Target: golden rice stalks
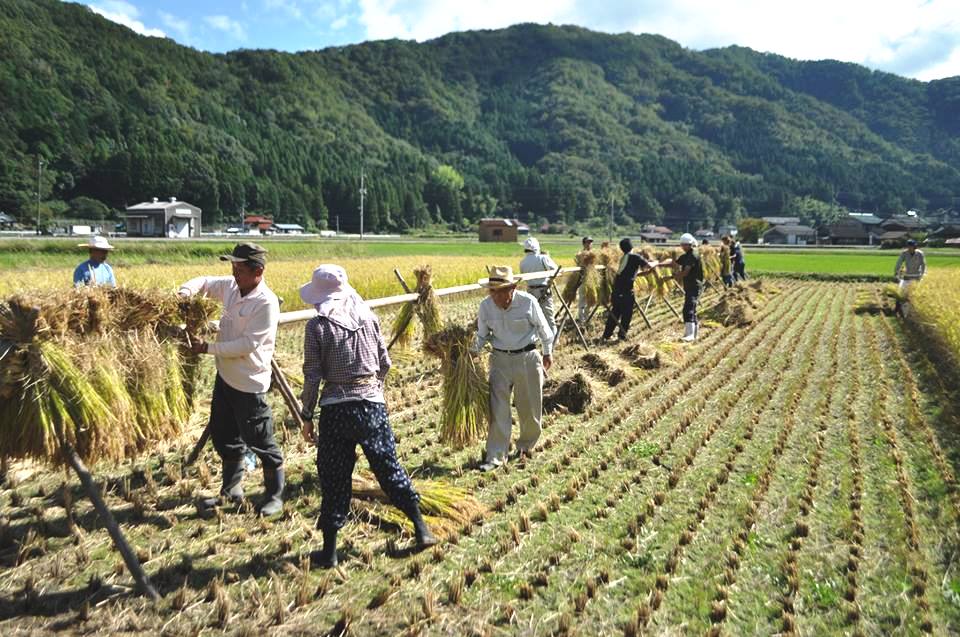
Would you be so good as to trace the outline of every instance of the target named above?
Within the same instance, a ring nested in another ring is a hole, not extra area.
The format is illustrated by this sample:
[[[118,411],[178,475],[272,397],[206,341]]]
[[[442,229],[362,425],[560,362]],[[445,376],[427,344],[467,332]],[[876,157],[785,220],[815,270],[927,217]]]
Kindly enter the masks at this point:
[[[84,461],[92,464],[101,459],[118,460],[134,455],[156,441],[177,436],[191,412],[190,360],[196,361],[182,345],[180,324],[195,325],[195,334],[204,333],[216,306],[203,298],[180,303],[167,292],[135,292],[102,288],[79,288],[54,295],[16,296],[0,304],[0,455],[33,458],[61,463],[60,443],[70,443]]]
[[[474,329],[451,325],[427,337],[424,342],[425,351],[441,360],[441,374],[443,378],[443,393],[440,438],[444,443],[458,449],[470,444],[484,435],[489,417],[489,383],[485,366],[481,358],[470,353],[474,338]]]
[[[420,497],[420,509],[426,515],[445,518],[462,525],[471,521],[485,512],[484,506],[465,489],[444,482],[429,480],[417,480],[414,486]],[[353,496],[362,499],[377,501],[386,504],[390,504],[389,498],[372,476],[363,476],[353,475],[352,480],[352,488]]]
[[[721,266],[719,252],[716,247],[709,245],[699,248],[699,252],[702,262],[704,273],[704,277],[706,281],[718,280],[720,278]]]
[[[410,302],[402,305],[394,318],[391,328],[392,332],[391,340],[397,345],[402,348],[406,348],[412,343],[415,327],[412,320],[414,313],[415,302]]]
[[[605,266],[603,271],[599,274],[598,279],[597,299],[599,305],[608,306],[610,303],[614,280],[616,276],[620,260],[620,254],[614,249],[609,246],[600,250],[598,257],[599,264]]]
[[[417,293],[421,296],[418,300],[416,310],[422,326],[425,338],[440,331],[443,327],[440,311],[440,305],[432,286],[432,268],[428,265],[423,265],[413,270],[417,281]]]

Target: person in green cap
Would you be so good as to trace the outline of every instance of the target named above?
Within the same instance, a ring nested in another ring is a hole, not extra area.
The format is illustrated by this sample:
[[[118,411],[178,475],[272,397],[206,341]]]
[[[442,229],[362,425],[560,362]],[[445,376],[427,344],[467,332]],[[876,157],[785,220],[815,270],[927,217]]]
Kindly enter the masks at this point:
[[[274,351],[279,318],[279,301],[263,279],[267,251],[256,244],[242,243],[236,245],[231,254],[220,256],[221,260],[231,262],[233,276],[199,277],[183,283],[178,293],[183,297],[203,294],[222,301],[223,311],[216,343],[193,340],[192,348],[195,353],[215,356],[217,372],[211,405],[209,426],[214,445],[222,460],[222,486],[218,497],[205,500],[201,503],[208,509],[225,502],[238,505],[243,499],[242,481],[244,452],[249,449],[259,456],[263,469],[265,492],[257,512],[268,517],[281,511],[284,483],[283,454],[274,437],[272,414],[266,399],[272,376],[271,363]]]

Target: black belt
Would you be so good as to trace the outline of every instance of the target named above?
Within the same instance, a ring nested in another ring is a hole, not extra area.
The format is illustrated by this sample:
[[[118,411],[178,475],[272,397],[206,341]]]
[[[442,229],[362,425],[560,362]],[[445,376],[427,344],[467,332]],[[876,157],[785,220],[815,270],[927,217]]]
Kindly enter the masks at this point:
[[[494,351],[506,353],[515,354],[527,352],[534,350],[536,346],[533,342],[525,347],[520,349],[510,350],[501,349],[493,347]]]

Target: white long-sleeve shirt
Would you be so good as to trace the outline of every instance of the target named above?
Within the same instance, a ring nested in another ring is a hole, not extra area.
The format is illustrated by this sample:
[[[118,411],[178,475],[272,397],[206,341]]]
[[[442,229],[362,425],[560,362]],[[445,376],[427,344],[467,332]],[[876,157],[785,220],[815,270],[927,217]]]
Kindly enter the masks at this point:
[[[185,296],[203,294],[221,301],[224,307],[216,342],[208,345],[208,353],[214,355],[218,372],[224,382],[236,390],[248,393],[264,393],[269,389],[271,378],[271,363],[274,351],[279,317],[279,303],[276,296],[263,281],[244,297],[232,276],[194,278],[182,284],[178,294]]]
[[[538,253],[528,252],[520,262],[520,273],[528,273],[546,271],[550,271],[551,275],[557,269],[558,265],[553,261],[549,255]],[[543,286],[547,284],[547,278],[541,279],[534,279],[527,281],[528,288],[539,287]]]
[[[911,255],[908,249],[901,252],[901,253],[895,265],[894,277],[901,277],[901,267],[904,269],[902,276],[903,279],[919,279],[923,278],[926,268],[925,258],[922,250],[917,250]]]
[[[511,303],[506,310],[501,309],[489,296],[482,301],[479,308],[477,336],[473,351],[479,351],[488,341],[496,350],[521,350],[539,339],[544,356],[552,355],[553,339],[553,332],[547,323],[538,301],[528,293],[516,289]]]

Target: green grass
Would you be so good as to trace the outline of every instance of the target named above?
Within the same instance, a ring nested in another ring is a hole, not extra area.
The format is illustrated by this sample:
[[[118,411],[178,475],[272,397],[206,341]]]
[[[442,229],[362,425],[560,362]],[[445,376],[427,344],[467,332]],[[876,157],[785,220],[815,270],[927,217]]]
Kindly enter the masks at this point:
[[[769,251],[754,249],[746,254],[747,272],[770,272],[836,274],[892,277],[899,251],[864,251],[832,250],[826,249],[791,252]],[[927,251],[926,255],[928,268],[960,267],[960,253],[956,252]]]

